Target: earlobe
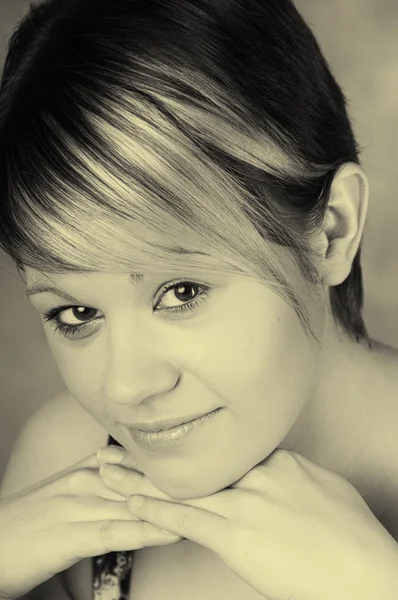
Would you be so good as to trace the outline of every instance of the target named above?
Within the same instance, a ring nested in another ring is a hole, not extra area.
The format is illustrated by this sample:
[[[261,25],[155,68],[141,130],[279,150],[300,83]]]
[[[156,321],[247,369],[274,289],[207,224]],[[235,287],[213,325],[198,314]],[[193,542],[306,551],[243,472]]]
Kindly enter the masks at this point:
[[[353,163],[346,163],[337,173],[333,182],[323,224],[322,236],[323,242],[322,278],[324,285],[333,286],[341,284],[349,275],[353,261],[357,252],[361,241],[367,213],[369,196],[369,185],[366,175],[360,165]]]

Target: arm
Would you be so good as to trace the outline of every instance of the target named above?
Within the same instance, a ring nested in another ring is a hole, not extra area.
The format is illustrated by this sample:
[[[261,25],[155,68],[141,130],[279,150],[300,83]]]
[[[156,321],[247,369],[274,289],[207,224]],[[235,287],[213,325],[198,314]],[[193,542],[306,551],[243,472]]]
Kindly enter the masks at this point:
[[[8,464],[0,486],[0,499],[11,495],[53,474],[69,465],[70,461],[62,446],[53,442],[59,441],[59,429],[55,420],[61,415],[65,418],[66,395],[63,393],[45,404],[29,418],[22,428],[14,444]],[[21,600],[75,600],[67,585],[63,571],[45,582],[27,594],[18,598]],[[0,600],[4,598],[0,594]]]

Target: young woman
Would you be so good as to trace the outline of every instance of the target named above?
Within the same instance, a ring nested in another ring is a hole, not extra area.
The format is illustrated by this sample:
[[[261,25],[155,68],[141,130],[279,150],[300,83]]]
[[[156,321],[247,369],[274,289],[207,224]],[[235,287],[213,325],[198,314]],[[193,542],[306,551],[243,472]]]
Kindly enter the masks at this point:
[[[398,597],[397,419],[398,351],[369,339],[362,316],[361,240],[368,206],[368,185],[346,109],[346,102],[312,34],[290,0],[48,0],[32,7],[11,37],[0,93],[0,241],[27,281],[27,293],[43,321],[46,336],[67,390],[30,419],[16,444],[3,483],[0,507],[0,596],[4,598],[165,599],[361,600]]]

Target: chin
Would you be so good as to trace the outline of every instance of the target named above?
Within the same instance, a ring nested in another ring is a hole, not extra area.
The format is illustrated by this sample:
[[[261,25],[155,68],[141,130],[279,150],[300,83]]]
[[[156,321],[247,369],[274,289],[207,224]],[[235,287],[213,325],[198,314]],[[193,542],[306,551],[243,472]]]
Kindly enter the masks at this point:
[[[197,499],[211,495],[220,491],[225,488],[219,482],[208,480],[205,481],[195,480],[188,478],[184,480],[180,478],[176,478],[173,480],[170,476],[166,478],[162,477],[151,477],[148,472],[148,478],[154,486],[171,498],[177,500],[184,500]],[[227,482],[225,486],[226,488],[229,484]]]

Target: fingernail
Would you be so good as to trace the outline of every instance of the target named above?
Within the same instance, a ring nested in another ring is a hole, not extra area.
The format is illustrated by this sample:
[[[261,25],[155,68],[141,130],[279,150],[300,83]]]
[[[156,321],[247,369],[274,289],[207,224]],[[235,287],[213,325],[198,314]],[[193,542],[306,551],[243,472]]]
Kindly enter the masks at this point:
[[[124,478],[125,473],[124,469],[114,465],[107,464],[103,464],[99,470],[100,475],[106,479],[110,479],[115,481],[119,481]]]
[[[122,449],[116,446],[108,446],[100,449],[97,453],[97,458],[100,463],[118,463],[122,461],[124,453]]]

